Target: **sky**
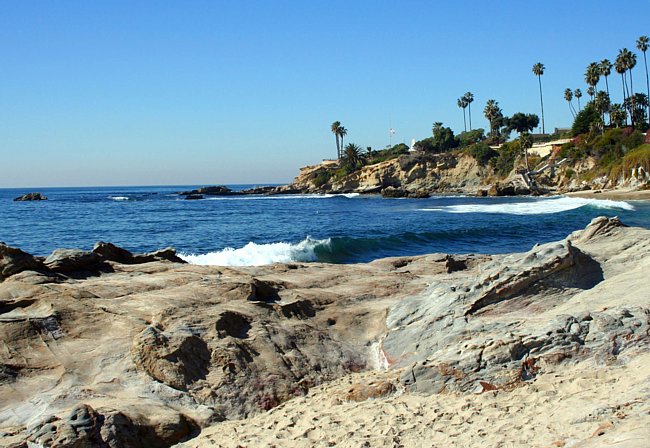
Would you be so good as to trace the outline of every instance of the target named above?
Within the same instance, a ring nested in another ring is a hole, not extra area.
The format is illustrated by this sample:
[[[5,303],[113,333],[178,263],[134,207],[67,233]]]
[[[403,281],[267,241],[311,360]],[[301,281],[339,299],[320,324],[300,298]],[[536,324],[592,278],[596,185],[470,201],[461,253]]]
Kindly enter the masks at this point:
[[[566,87],[586,89],[584,71],[589,62],[615,58],[620,48],[626,47],[637,53],[635,40],[650,31],[650,0],[630,0],[619,3],[597,0],[527,2],[517,1],[340,1],[238,0],[226,1],[0,1],[0,187],[123,185],[197,185],[247,183],[258,184],[291,182],[300,167],[336,156],[335,139],[329,127],[337,119],[349,130],[345,141],[379,150],[389,143],[389,127],[396,129],[392,144],[430,137],[433,122],[440,121],[457,133],[463,130],[463,115],[455,101],[467,91],[473,92],[472,126],[488,128],[482,111],[487,99],[496,99],[506,115],[521,112],[541,114],[537,79],[530,69],[538,61],[547,67],[542,79],[546,129],[571,126],[572,117],[562,93]],[[641,53],[634,74],[636,91],[642,91],[645,72]],[[608,79],[613,100],[620,103],[621,83],[616,74]]]

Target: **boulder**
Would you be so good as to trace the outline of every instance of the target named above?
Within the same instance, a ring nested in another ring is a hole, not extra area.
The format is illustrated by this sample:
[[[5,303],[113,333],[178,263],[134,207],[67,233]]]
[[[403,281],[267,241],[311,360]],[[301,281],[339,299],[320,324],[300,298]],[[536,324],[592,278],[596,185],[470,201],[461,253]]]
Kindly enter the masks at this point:
[[[168,247],[156,251],[143,254],[137,254],[133,255],[133,263],[137,264],[142,263],[152,262],[159,261],[170,261],[176,263],[188,263],[176,255],[176,251],[173,247]]]
[[[487,193],[488,196],[508,196],[527,195],[531,194],[531,190],[520,185],[513,183],[496,183],[490,187]]]
[[[187,200],[197,200],[204,199],[204,196],[200,194],[189,194],[184,198]]]
[[[36,201],[47,200],[47,197],[38,192],[31,192],[33,193],[28,193],[14,199],[14,201]]]
[[[10,276],[26,270],[42,270],[46,268],[41,261],[29,254],[19,249],[8,246],[0,242],[0,281],[1,281]]]
[[[44,264],[53,271],[62,273],[80,271],[92,271],[97,270],[98,265],[101,261],[101,257],[97,253],[85,251],[77,249],[56,249],[45,259]]]
[[[417,199],[422,198],[426,198],[431,197],[429,193],[423,190],[410,191],[400,188],[389,186],[380,191],[383,197],[392,198],[413,198]]]
[[[104,242],[100,241],[100,242],[95,243],[92,252],[98,255],[105,260],[111,261],[124,264],[129,264],[134,263],[134,255],[129,251],[125,249],[119,247],[113,244],[108,242]]]

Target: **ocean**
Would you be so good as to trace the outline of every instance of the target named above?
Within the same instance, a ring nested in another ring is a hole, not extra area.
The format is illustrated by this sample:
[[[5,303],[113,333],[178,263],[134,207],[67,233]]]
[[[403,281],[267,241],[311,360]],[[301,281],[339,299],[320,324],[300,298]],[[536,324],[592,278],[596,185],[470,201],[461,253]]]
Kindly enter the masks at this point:
[[[484,198],[460,196],[435,196],[428,199],[387,199],[377,195],[303,195],[207,197],[203,200],[185,200],[176,193],[194,186],[43,188],[38,190],[50,199],[39,202],[13,202],[14,198],[34,189],[0,189],[0,241],[35,255],[47,256],[55,248],[78,248],[90,250],[96,241],[108,241],[134,252],[144,252],[172,246],[190,263],[225,265],[260,265],[278,262],[303,262],[358,263],[391,256],[407,256],[438,252],[447,253],[503,253],[529,250],[534,244],[562,239],[575,230],[582,229],[596,216],[619,216],[625,224],[650,228],[650,201],[614,201],[561,197],[518,197]],[[254,185],[230,185],[233,190],[249,188]]]

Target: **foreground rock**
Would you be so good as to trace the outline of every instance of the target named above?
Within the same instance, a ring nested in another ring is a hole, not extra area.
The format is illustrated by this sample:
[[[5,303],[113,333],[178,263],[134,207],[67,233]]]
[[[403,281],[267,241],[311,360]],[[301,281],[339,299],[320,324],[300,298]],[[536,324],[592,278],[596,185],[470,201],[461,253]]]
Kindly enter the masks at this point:
[[[291,264],[239,269],[156,262],[135,265],[129,253],[103,242],[94,251],[111,269],[93,276],[71,279],[28,270],[9,274],[0,285],[0,445],[17,446],[28,441],[60,446],[169,446],[184,440],[184,446],[350,446],[417,446],[423,440],[451,446],[594,446],[593,441],[626,439],[625,446],[643,446],[649,436],[650,299],[645,278],[650,269],[650,230],[624,227],[617,219],[600,218],[563,241],[536,246],[526,253],[494,256],[450,256],[443,254],[380,260],[358,265]]]
[[[33,193],[28,193],[14,199],[14,201],[36,201],[47,200],[47,197],[38,192],[31,192]]]

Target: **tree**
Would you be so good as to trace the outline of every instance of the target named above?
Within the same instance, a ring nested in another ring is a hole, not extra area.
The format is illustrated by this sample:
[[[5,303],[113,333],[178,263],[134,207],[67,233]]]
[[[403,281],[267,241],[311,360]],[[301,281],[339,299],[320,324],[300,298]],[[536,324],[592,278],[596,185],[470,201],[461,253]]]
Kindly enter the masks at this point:
[[[645,130],[646,114],[646,109],[648,106],[648,96],[642,93],[637,93],[627,98],[624,104],[625,108],[630,111],[631,118],[631,122],[636,128],[641,130]]]
[[[496,132],[495,128],[497,124],[497,119],[502,116],[502,112],[499,106],[497,101],[493,99],[489,99],[486,104],[484,110],[484,114],[490,125],[490,135],[496,138]]]
[[[606,90],[608,97],[610,94],[608,84],[608,77],[611,73],[611,68],[612,70],[613,65],[608,59],[604,59],[600,62],[599,66],[599,70],[600,74],[601,75],[605,78],[606,86]]]
[[[469,126],[470,130],[472,130],[471,109],[471,104],[474,100],[474,95],[470,92],[466,92],[463,98],[464,98],[467,103],[468,109],[469,122]]]
[[[600,112],[603,124],[604,124],[604,117],[605,113],[609,113],[611,105],[610,99],[608,94],[604,91],[600,91],[596,93],[594,102],[597,110]],[[610,125],[611,123],[611,116],[610,118]],[[604,132],[604,126],[603,129]]]
[[[334,133],[336,139],[337,159],[341,159],[341,152],[339,136],[339,130],[342,124],[338,121],[336,121],[332,123],[331,128],[331,132]]]
[[[610,106],[610,120],[612,124],[618,128],[623,127],[627,119],[627,113],[624,107],[620,104],[615,103]]]
[[[347,130],[345,127],[341,126],[338,129],[338,135],[340,139],[340,143],[341,153],[343,152],[343,139],[347,134]]]
[[[581,111],[580,98],[582,97],[582,93],[580,89],[578,88],[574,90],[574,95],[578,102],[579,110],[580,111]]]
[[[510,123],[509,127],[513,130],[516,130],[520,135],[520,144],[524,152],[527,170],[530,171],[528,159],[528,149],[533,146],[531,141],[530,147],[526,145],[530,136],[529,132],[539,125],[539,117],[534,114],[525,114],[520,112],[514,114],[510,119]]]
[[[544,114],[543,99],[542,92],[541,77],[544,73],[545,67],[541,62],[537,62],[539,63],[534,64],[532,68],[533,73],[538,77],[540,96],[541,107],[542,119],[542,134],[545,134],[544,118]]]
[[[573,124],[572,129],[573,136],[577,136],[581,134],[585,134],[591,130],[593,124],[600,121],[600,116],[593,102],[589,102],[584,109],[577,114]]]
[[[590,96],[592,102],[594,99],[594,97],[596,92],[596,88],[593,86],[589,86],[587,90],[587,94]]]
[[[632,126],[636,125],[635,124],[635,96],[636,96],[633,87],[633,83],[632,70],[636,65],[637,61],[636,54],[628,50],[626,51],[625,57],[626,63],[626,67],[629,72],[630,86],[630,94],[632,99],[631,104],[632,111],[630,117]]]
[[[600,78],[600,72],[598,64],[593,62],[589,64],[585,73],[585,81],[591,88],[588,92],[590,91],[594,93],[589,94],[593,102],[593,95],[595,94],[596,88]]]
[[[464,97],[462,97],[457,100],[457,104],[460,109],[461,107],[463,111],[464,127],[464,131],[467,131],[466,119],[465,108],[469,105]]]
[[[568,102],[570,110],[574,119],[575,119],[575,114],[576,116],[575,110],[572,104],[573,95],[573,91],[569,88],[566,88],[564,92],[564,99]]]
[[[349,143],[349,144],[345,146],[344,153],[344,161],[350,171],[354,171],[359,166],[363,163],[361,152],[361,148],[357,145],[353,143]]]
[[[620,49],[616,60],[615,67],[617,72],[621,73],[623,78],[624,88],[627,92],[625,73],[629,70],[629,78],[630,82],[629,87],[629,91],[626,96],[624,94],[624,100],[623,105],[627,104],[631,106],[630,115],[632,126],[635,124],[634,107],[634,94],[633,85],[632,70],[636,64],[636,55],[626,48]],[[625,100],[631,96],[632,100],[628,102]],[[621,72],[618,72],[620,68]]]
[[[646,85],[647,91],[646,93],[649,98],[650,96],[650,85],[648,71],[647,61],[646,56],[646,51],[648,50],[649,42],[649,37],[644,35],[638,38],[636,45],[637,49],[643,53],[645,70],[646,76]],[[650,104],[648,107],[648,117],[650,117]]]

